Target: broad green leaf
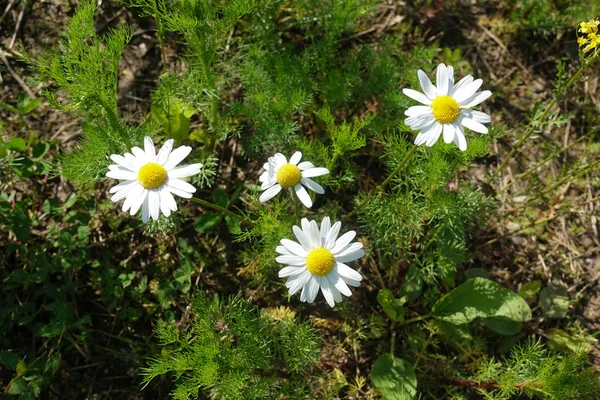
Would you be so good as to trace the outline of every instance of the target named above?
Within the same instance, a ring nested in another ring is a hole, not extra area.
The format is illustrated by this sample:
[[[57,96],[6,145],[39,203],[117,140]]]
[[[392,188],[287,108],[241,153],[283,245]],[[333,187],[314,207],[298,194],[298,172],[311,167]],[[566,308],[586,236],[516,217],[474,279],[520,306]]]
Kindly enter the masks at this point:
[[[5,365],[8,369],[12,370],[16,369],[17,366],[21,360],[19,356],[19,355],[9,351],[1,351],[0,354],[0,363],[5,364]]]
[[[437,320],[436,322],[442,336],[449,340],[451,342],[460,343],[469,342],[473,340],[472,335],[467,324],[461,325],[457,325],[441,320]]]
[[[28,385],[27,381],[22,377],[19,376],[12,379],[6,389],[6,393],[8,394],[17,395],[24,394],[29,392]]]
[[[44,142],[45,143],[39,143],[35,145],[32,149],[32,156],[34,160],[38,161],[47,153],[50,148],[50,146],[48,143]]]
[[[598,341],[592,336],[575,336],[568,333],[560,329],[556,328],[553,328],[546,331],[544,335],[548,338],[552,347],[567,348],[572,351],[576,352],[583,348],[590,351],[592,347],[592,344]]]
[[[161,124],[165,133],[170,137],[175,139],[176,143],[180,143],[188,138],[190,130],[190,118],[197,112],[194,108],[187,104],[185,104],[178,99],[174,98],[169,101],[168,105],[151,105],[151,113],[155,120]]]
[[[389,289],[383,289],[379,291],[377,296],[377,300],[390,319],[395,322],[404,320],[404,310],[403,305],[406,301],[405,296],[401,299],[395,299],[392,293]]]
[[[419,277],[417,268],[411,267],[398,293],[398,297],[402,297],[406,296],[409,301],[413,301],[417,299],[420,295],[422,291],[423,284],[422,279]]]
[[[207,233],[211,231],[218,225],[221,220],[223,216],[222,214],[208,211],[195,218],[194,225],[195,230],[199,233]]]
[[[32,99],[24,93],[20,93],[18,97],[18,101],[17,106],[18,112],[23,115],[29,113],[39,106],[41,102],[41,98]]]
[[[417,392],[417,380],[412,365],[406,361],[386,353],[380,356],[377,360],[371,374],[371,379],[374,385],[382,394],[384,399],[389,400],[412,400],[415,396]]]
[[[489,272],[486,270],[482,268],[471,268],[466,271],[466,278],[469,279],[477,277],[485,278],[488,279],[489,277]]]
[[[8,150],[13,150],[21,152],[25,151],[27,149],[27,145],[24,139],[23,138],[15,137],[17,138],[12,138],[12,139],[5,143],[5,148]]]
[[[529,298],[533,297],[540,291],[541,285],[541,281],[535,280],[537,281],[528,282],[524,284],[523,285],[519,291],[519,295],[524,298]]]
[[[567,290],[561,286],[549,286],[541,289],[539,301],[542,313],[545,317],[552,318],[562,318],[566,313],[569,306],[569,298]]]
[[[482,320],[483,324],[492,330],[500,334],[505,335],[513,335],[517,333],[521,330],[522,326],[522,322],[517,322],[502,316],[494,317],[486,318]]]
[[[224,208],[228,208],[227,207],[229,203],[229,198],[225,191],[221,188],[220,187],[216,187],[213,191],[212,196],[214,203],[219,206]]]
[[[513,322],[524,322],[531,319],[531,311],[524,299],[512,291],[501,286],[490,280],[482,278],[474,278],[467,281],[437,301],[432,310],[432,316],[458,325],[466,324],[477,318],[503,317]]]

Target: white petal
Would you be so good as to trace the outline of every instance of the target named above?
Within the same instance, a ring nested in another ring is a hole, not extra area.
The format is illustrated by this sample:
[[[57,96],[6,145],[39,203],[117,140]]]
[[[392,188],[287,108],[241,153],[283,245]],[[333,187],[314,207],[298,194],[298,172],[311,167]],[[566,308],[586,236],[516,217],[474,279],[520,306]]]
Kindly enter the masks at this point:
[[[468,128],[476,132],[483,133],[481,134],[486,134],[489,132],[488,131],[487,127],[486,127],[480,123],[468,118],[464,118],[460,121],[463,126]]]
[[[325,241],[324,246],[324,247],[328,249],[332,249],[335,245],[337,238],[341,228],[341,222],[339,221],[334,223],[329,232]]]
[[[293,255],[293,253],[292,253],[283,246],[279,245],[281,246],[277,246],[275,250],[278,254],[285,255]]]
[[[447,66],[446,73],[446,74],[448,78],[448,92],[449,94],[452,90],[454,86],[454,70],[452,66]]]
[[[167,187],[164,186],[158,190],[160,207],[161,211],[165,217],[169,217],[172,211],[171,206],[171,200],[174,204],[174,199]]]
[[[411,89],[405,88],[402,91],[405,95],[421,103],[427,105],[429,105],[433,102],[427,96],[420,92]]]
[[[297,275],[305,271],[306,271],[306,267],[288,266],[286,266],[279,271],[278,275],[280,278],[284,278],[290,276]]]
[[[307,286],[306,300],[308,303],[312,303],[315,299],[318,293],[319,289],[319,283],[317,278],[313,276],[309,281],[306,286]]]
[[[268,189],[276,184],[278,182],[269,180],[264,182],[261,185],[261,190],[263,190],[263,191]]]
[[[469,108],[479,104],[484,101],[492,95],[492,91],[486,90],[475,94],[471,97],[463,102],[464,103],[459,103],[462,108]]]
[[[469,110],[471,114],[471,119],[482,124],[491,122],[491,116],[483,112],[478,111],[474,110]]]
[[[334,267],[334,271],[338,273],[342,278],[346,278],[352,281],[354,281],[358,282],[362,281],[362,277],[360,273],[341,262],[336,262],[335,266]],[[347,283],[351,283],[347,280],[346,281]]]
[[[415,145],[419,146],[426,142],[427,138],[427,136],[425,133],[421,132],[417,135],[417,136],[414,143]]]
[[[132,188],[127,195],[127,197],[122,207],[122,211],[125,212],[129,209],[134,202],[141,196],[145,189],[140,185],[139,184],[132,187]]]
[[[136,158],[142,165],[153,161],[153,160],[148,158],[145,152],[140,148],[136,146],[131,149],[131,150],[133,154]]]
[[[347,247],[349,243],[353,240],[356,235],[355,231],[352,230],[347,232],[338,239],[337,240],[334,247],[330,250],[334,255],[343,250]]]
[[[327,236],[331,227],[331,222],[329,217],[324,217],[321,223],[320,230],[321,242],[322,240],[323,245],[325,245]]]
[[[150,190],[148,193],[148,200],[150,215],[154,220],[157,220],[159,216],[160,210],[160,204],[159,195],[157,190]]]
[[[315,220],[311,220],[313,221],[310,221],[310,225],[309,234],[314,248],[322,247],[322,243],[319,228],[317,223]]]
[[[465,86],[456,91],[454,95],[452,96],[459,104],[463,102],[475,94],[475,93],[481,86],[484,80],[478,79]]]
[[[295,165],[297,165],[300,161],[302,157],[302,153],[298,151],[297,150],[290,158],[289,163]]]
[[[149,219],[150,215],[149,208],[149,200],[147,195],[146,198],[143,203],[142,206],[142,219],[144,223],[147,223]]]
[[[292,295],[296,293],[312,278],[312,274],[307,270],[302,273],[298,275],[290,277],[286,283],[286,285],[289,289],[289,294]]]
[[[177,166],[181,161],[187,157],[192,150],[192,148],[188,146],[181,146],[171,152],[166,163],[162,166],[168,171]]]
[[[195,193],[196,192],[196,188],[192,185],[182,180],[178,179],[171,179],[169,178],[166,183],[169,187],[174,188],[191,193]]]
[[[311,179],[309,178],[303,178],[305,177],[301,178],[301,183],[308,188],[315,192],[319,194],[324,194],[325,192],[323,187]]]
[[[465,135],[464,137],[464,131],[461,125],[456,125],[455,123],[455,132],[454,143],[458,146],[461,151],[465,151],[467,147]]]
[[[442,63],[438,65],[436,76],[437,94],[439,96],[448,95],[448,78],[445,64]]]
[[[443,129],[442,124],[438,123],[435,123],[431,129],[427,140],[426,145],[429,147],[433,146],[437,141],[439,138],[441,134]]]
[[[146,156],[149,160],[153,162],[156,160],[156,156],[154,144],[150,136],[145,136],[144,139],[144,147],[146,155]]]
[[[330,274],[326,277],[329,283],[329,286],[333,295],[334,301],[337,303],[344,301],[340,293],[335,286],[335,279],[337,279],[337,276],[335,277],[333,282],[330,276],[332,274]]]
[[[148,190],[144,189],[141,195],[136,199],[135,199],[131,205],[130,211],[130,215],[133,216],[138,212],[141,206],[146,199],[146,198],[148,194]]]
[[[443,138],[445,143],[450,143],[453,141],[455,133],[455,129],[453,124],[448,123],[443,125]]]
[[[348,286],[340,276],[336,273],[332,271],[328,276],[328,278],[331,284],[334,285],[336,289],[344,295],[348,297],[349,297],[353,294],[352,293]]]
[[[426,131],[428,130],[437,122],[433,116],[434,115],[429,115],[420,119],[411,126],[411,129],[416,130]]]
[[[269,188],[263,192],[259,198],[260,202],[265,202],[269,200],[275,196],[280,192],[282,188],[280,184],[275,184],[275,185]]]
[[[330,172],[327,168],[311,168],[306,170],[302,171],[302,177],[306,178],[315,177],[327,174]]]
[[[429,106],[424,106],[420,105],[422,106],[412,106],[407,109],[404,114],[407,116],[416,116],[427,115],[432,114],[432,108]]]
[[[280,243],[288,250],[293,254],[303,257],[307,257],[308,255],[308,249],[306,249],[299,244],[295,242],[288,239],[281,239]],[[311,249],[313,248],[308,248]]]
[[[109,193],[115,193],[122,190],[130,189],[133,185],[138,184],[137,180],[125,180],[127,181],[123,181],[116,185],[111,188],[110,187]]]
[[[333,294],[331,290],[330,284],[328,279],[324,276],[320,276],[319,278],[318,276],[319,283],[321,287],[321,290],[326,301],[329,305],[332,309],[335,305]]]
[[[188,191],[181,190],[177,188],[171,186],[167,184],[166,186],[167,188],[171,193],[183,198],[192,198],[193,196],[193,194],[188,192]]]
[[[136,180],[137,182],[138,174],[135,172],[133,172],[124,168],[119,166],[118,168],[115,168],[111,170],[106,173],[106,177],[107,177],[120,180]]]
[[[168,139],[163,145],[160,149],[156,158],[156,162],[160,164],[160,165],[164,165],[166,163],[171,152],[173,147],[174,141],[173,139]]]
[[[418,72],[417,72],[421,87],[423,89],[423,93],[430,99],[433,100],[436,96],[436,89],[434,85],[433,85],[428,77],[425,72],[419,69]]]
[[[278,168],[287,163],[287,159],[284,155],[280,153],[276,153],[273,157],[273,161],[276,167],[277,168]]]
[[[471,83],[474,79],[471,75],[467,75],[458,82],[454,87],[450,93],[451,97],[452,96],[464,87]]]
[[[301,245],[304,249],[308,250],[312,250],[314,247],[308,231],[304,231],[297,226],[293,226],[292,228],[293,232]]]
[[[304,187],[299,184],[297,184],[294,188],[295,192],[297,196],[300,200],[307,208],[311,208],[313,204],[309,194],[308,193]]]
[[[302,171],[306,170],[307,169],[314,168],[314,166],[311,162],[305,161],[298,164],[298,168]]]
[[[338,255],[335,256],[335,260],[338,262],[349,262],[354,261],[364,256],[365,252],[362,248],[358,249],[352,246],[355,244],[351,245],[351,249],[343,251]]]
[[[276,257],[276,261],[279,263],[284,264],[295,266],[300,266],[305,265],[306,261],[306,257],[301,257],[293,255],[284,255]]]
[[[123,156],[122,156],[114,154],[110,156],[110,159],[117,163],[120,166],[124,168],[133,172],[138,172],[138,167],[135,162],[134,162],[130,159],[128,159]]]
[[[116,202],[117,202],[127,197],[128,194],[132,187],[131,188],[123,189],[118,191],[111,197],[111,201]],[[137,181],[133,184],[137,185]]]
[[[202,164],[196,163],[197,164],[192,164],[185,166],[180,167],[176,167],[168,171],[168,178],[178,178],[189,177],[198,174],[202,168]]]

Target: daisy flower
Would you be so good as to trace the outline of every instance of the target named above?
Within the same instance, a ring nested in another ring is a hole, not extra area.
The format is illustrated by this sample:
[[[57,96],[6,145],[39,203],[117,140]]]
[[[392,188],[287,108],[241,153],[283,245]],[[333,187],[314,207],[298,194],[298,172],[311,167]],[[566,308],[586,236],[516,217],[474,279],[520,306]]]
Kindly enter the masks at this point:
[[[133,147],[130,154],[125,152],[124,156],[114,154],[109,157],[117,164],[110,165],[106,176],[112,178],[124,181],[111,188],[109,192],[114,193],[111,199],[115,203],[125,198],[122,209],[125,213],[128,209],[133,217],[141,207],[143,221],[147,222],[151,216],[156,221],[161,211],[167,217],[178,208],[172,193],[185,198],[191,198],[192,194],[196,191],[195,187],[179,178],[192,176],[200,172],[202,165],[198,163],[180,167],[176,166],[191,152],[192,148],[188,146],[181,146],[172,151],[174,139],[167,140],[157,154],[152,139],[146,135],[144,139],[144,150],[138,147]]]
[[[436,87],[422,70],[418,70],[418,76],[423,93],[408,88],[402,89],[405,95],[423,104],[418,106],[412,106],[404,113],[408,118],[404,121],[412,129],[420,131],[415,141],[415,145],[420,145],[424,143],[429,147],[435,144],[443,131],[443,138],[446,143],[454,142],[462,152],[467,148],[463,126],[477,132],[485,134],[489,131],[483,124],[491,122],[491,118],[487,113],[469,109],[479,104],[491,96],[492,92],[488,90],[477,92],[483,82],[482,78],[476,80],[468,74],[455,85],[453,68],[442,63],[437,67]]]
[[[324,188],[310,178],[324,175],[329,173],[328,169],[324,168],[317,168],[310,162],[306,161],[299,163],[302,157],[302,152],[295,152],[288,162],[285,156],[281,153],[277,153],[268,159],[268,162],[263,165],[265,172],[260,176],[261,190],[264,190],[259,199],[262,203],[269,200],[279,193],[284,188],[293,188],[297,196],[306,207],[310,208],[313,204],[310,196],[304,186],[313,191],[319,194],[324,194]]]
[[[276,252],[280,254],[275,261],[287,265],[279,271],[279,278],[288,278],[285,284],[291,296],[301,289],[300,301],[312,303],[317,295],[320,288],[328,304],[332,307],[338,302],[342,301],[342,294],[349,297],[352,293],[347,285],[358,287],[362,279],[362,275],[344,263],[356,260],[365,254],[362,243],[358,242],[350,243],[356,235],[356,231],[350,231],[337,238],[341,228],[341,222],[335,222],[332,227],[329,217],[324,217],[319,230],[316,220],[309,221],[305,218],[301,220],[302,228],[294,226],[293,231],[299,243],[286,239],[281,239],[281,246],[276,247]]]

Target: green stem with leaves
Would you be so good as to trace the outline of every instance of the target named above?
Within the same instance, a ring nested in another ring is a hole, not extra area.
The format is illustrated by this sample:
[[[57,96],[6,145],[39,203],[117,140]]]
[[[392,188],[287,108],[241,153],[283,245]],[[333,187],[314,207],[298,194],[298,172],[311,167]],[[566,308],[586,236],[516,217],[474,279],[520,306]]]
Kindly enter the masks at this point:
[[[240,215],[239,215],[232,211],[225,208],[193,196],[190,200],[193,202],[203,206],[228,215],[237,219],[241,222],[246,223],[244,224],[252,225],[252,223]]]
[[[510,151],[496,170],[496,174],[499,174],[506,166],[510,160],[516,153],[524,143],[535,131],[539,125],[535,122],[543,122],[564,92],[575,83],[582,73],[586,66],[587,65],[582,65],[561,90],[556,92],[552,100],[547,106],[541,116],[531,123],[521,138],[515,143]]]
[[[351,213],[346,216],[347,219],[354,215],[364,207],[368,202],[373,194],[377,193],[383,190],[391,181],[397,173],[401,171],[412,155],[417,150],[418,146],[412,146],[410,150],[406,154],[402,160],[400,161],[398,165],[379,186],[360,203]]]

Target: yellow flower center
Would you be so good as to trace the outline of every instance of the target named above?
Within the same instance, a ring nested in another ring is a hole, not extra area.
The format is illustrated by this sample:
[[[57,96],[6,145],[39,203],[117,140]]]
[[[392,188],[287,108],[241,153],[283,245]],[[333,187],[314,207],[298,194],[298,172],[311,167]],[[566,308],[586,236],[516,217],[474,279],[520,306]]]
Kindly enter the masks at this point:
[[[286,163],[277,170],[276,177],[277,182],[284,188],[292,187],[299,183],[301,179],[301,172],[299,168],[295,165],[290,163]]]
[[[444,96],[439,96],[434,99],[431,105],[433,112],[434,118],[439,122],[444,124],[454,122],[458,117],[460,113],[460,107],[458,103],[451,96],[443,95]]]
[[[333,268],[335,264],[335,260],[333,255],[328,249],[320,247],[312,250],[307,256],[306,263],[308,271],[314,275],[323,276],[327,275]]]
[[[142,186],[146,189],[155,189],[159,187],[164,184],[167,179],[168,175],[166,169],[161,165],[157,163],[151,162],[141,167],[138,173],[138,180]]]

